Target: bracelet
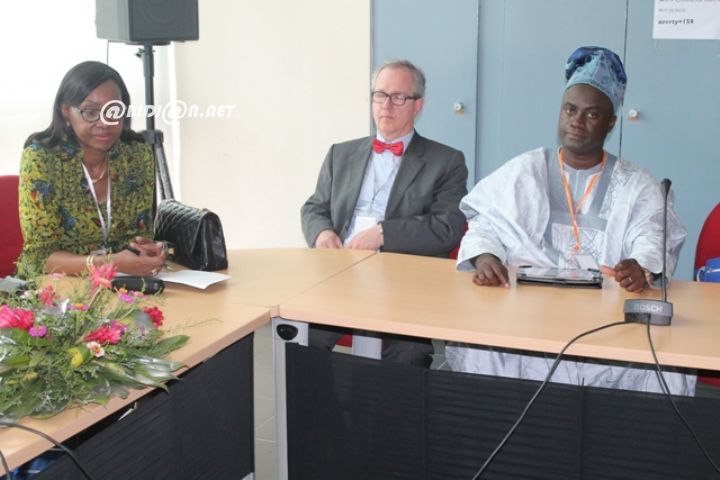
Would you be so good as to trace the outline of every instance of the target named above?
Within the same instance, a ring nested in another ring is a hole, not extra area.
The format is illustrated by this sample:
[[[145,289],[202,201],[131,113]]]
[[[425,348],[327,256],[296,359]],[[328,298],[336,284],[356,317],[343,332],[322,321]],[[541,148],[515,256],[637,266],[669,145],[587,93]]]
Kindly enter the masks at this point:
[[[95,259],[94,255],[88,255],[86,258],[86,265],[89,269],[90,268],[93,266],[94,266],[94,259]]]

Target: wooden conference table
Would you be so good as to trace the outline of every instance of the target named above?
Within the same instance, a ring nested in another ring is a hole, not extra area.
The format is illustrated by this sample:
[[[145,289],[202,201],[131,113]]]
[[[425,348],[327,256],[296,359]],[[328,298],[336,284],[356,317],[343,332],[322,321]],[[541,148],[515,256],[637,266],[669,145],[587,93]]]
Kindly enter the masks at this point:
[[[296,295],[373,254],[365,251],[339,251],[300,249],[261,249],[229,252],[229,268],[227,272],[232,278],[228,281],[213,285],[206,290],[199,290],[181,285],[167,283],[162,308],[166,317],[163,329],[188,335],[192,338],[184,347],[172,353],[171,358],[187,365],[180,374],[207,361],[224,349],[250,336],[254,330],[269,322],[272,314],[276,313],[279,303]],[[45,420],[26,418],[21,423],[45,433],[59,441],[64,441],[90,427],[113,413],[130,405],[154,389],[132,390],[127,399],[114,398],[105,406],[92,405],[69,410]],[[0,448],[12,469],[35,457],[52,446],[48,442],[33,434],[19,429],[0,430]],[[244,387],[252,394],[252,376]],[[249,417],[252,430],[252,411],[243,413]]]
[[[479,288],[473,285],[469,274],[457,273],[451,260],[361,251],[298,249],[265,249],[230,251],[230,279],[201,291],[187,287],[168,284],[165,295],[165,328],[184,327],[191,340],[185,347],[173,353],[172,357],[187,364],[190,369],[211,358],[223,349],[248,336],[272,317],[367,330],[547,352],[558,352],[568,339],[585,330],[622,318],[622,302],[628,295],[609,280],[602,290],[567,290],[541,287]],[[720,321],[710,313],[720,309],[720,285],[674,282],[669,291],[669,299],[675,305],[675,316],[671,328],[653,328],[653,334],[660,361],[666,365],[720,370],[720,350],[716,347],[720,332]],[[644,362],[651,362],[643,327],[630,325],[582,339],[569,353],[593,357]],[[70,410],[46,420],[24,419],[24,423],[63,441],[150,392],[146,389],[132,392],[128,399],[113,399],[106,407],[96,406]],[[0,446],[12,468],[44,452],[51,445],[31,434],[12,429],[0,432]],[[644,295],[657,295],[655,290]]]
[[[202,297],[202,292],[186,292],[161,307],[166,315],[163,329],[188,335],[192,338],[185,346],[171,354],[171,358],[184,363],[188,366],[179,372],[182,378],[186,371],[206,362],[210,363],[218,353],[252,334],[255,329],[269,321],[269,313],[266,308],[209,302]],[[41,431],[61,442],[83,431],[117,411],[123,409],[154,390],[147,388],[140,390],[132,390],[126,399],[114,398],[105,406],[93,405],[71,409],[45,420],[26,418],[20,423]],[[45,451],[53,445],[30,432],[12,428],[0,431],[0,448],[5,455],[11,468],[20,465]],[[177,396],[171,384],[170,393]],[[124,478],[121,469],[117,478]],[[187,414],[192,416],[192,409],[188,409]],[[248,375],[250,389],[252,376]],[[250,358],[252,354],[250,338]],[[130,441],[135,444],[138,439]]]
[[[471,478],[522,409],[536,387],[529,382],[439,371],[416,374],[414,367],[374,367],[364,359],[327,358],[288,345],[288,381],[289,467],[283,468],[284,458],[279,458],[279,478],[329,478],[340,469],[349,478]],[[476,287],[469,273],[457,272],[452,260],[384,253],[371,257],[280,304],[279,315],[286,320],[557,354],[569,340],[586,330],[622,320],[624,299],[637,298],[608,278],[600,291],[511,284],[511,289]],[[497,468],[518,468],[515,473],[495,472],[493,478],[606,478],[608,468],[616,472],[612,478],[659,478],[656,468],[671,477],[679,471],[686,475],[678,478],[707,478],[707,463],[661,395],[560,386],[547,389],[535,410],[540,417],[532,418],[511,457],[505,457]],[[651,327],[654,344],[661,365],[720,370],[720,285],[678,281],[671,284],[667,297],[675,306],[671,327]],[[653,364],[645,325],[626,324],[585,337],[570,348],[567,354]],[[717,403],[707,406],[708,399],[687,399],[686,408],[696,429],[704,429],[708,448],[718,447],[717,425]],[[642,456],[656,455],[642,477],[636,470],[643,467]],[[327,389],[313,379],[320,376],[335,385]],[[660,291],[653,289],[640,295],[657,299]],[[339,449],[337,454],[315,455],[321,449]],[[341,456],[347,465],[326,464]],[[625,444],[616,437],[617,430],[625,430]],[[322,422],[335,409],[334,422]],[[398,471],[401,464],[418,471]],[[336,403],[323,401],[326,396],[337,397]],[[564,429],[555,437],[549,432],[554,428]],[[359,441],[347,436],[348,431],[360,436]],[[361,452],[346,457],[340,451]],[[308,390],[326,392],[312,397]],[[364,470],[369,463],[384,464]],[[375,419],[367,416],[368,411],[377,412]],[[693,477],[692,467],[702,471]],[[309,438],[318,444],[307,447]],[[682,438],[682,447],[672,447]],[[309,375],[302,369],[316,369]],[[550,468],[567,469],[553,473]]]
[[[623,300],[640,296],[623,291],[613,280],[607,278],[602,289],[570,289],[512,284],[510,289],[477,287],[472,282],[470,273],[456,272],[452,260],[383,253],[369,258],[281,304],[279,313],[282,318],[367,330],[509,348],[556,353],[575,335],[604,324],[623,320]],[[667,299],[675,305],[671,327],[652,327],[653,341],[662,365],[720,370],[720,284],[676,281],[671,283]],[[629,324],[581,339],[566,353],[604,359],[652,363],[644,325]],[[659,290],[649,290],[640,295],[650,298],[658,298]]]
[[[229,270],[222,272],[232,276],[229,280],[214,285],[206,290],[199,293],[203,299],[216,303],[224,303],[259,306],[269,309],[271,316],[277,316],[279,304],[314,286],[374,254],[370,251],[297,248],[285,249],[258,249],[236,250],[228,252]],[[166,296],[171,300],[186,293],[198,293],[195,289],[180,285],[169,284]]]

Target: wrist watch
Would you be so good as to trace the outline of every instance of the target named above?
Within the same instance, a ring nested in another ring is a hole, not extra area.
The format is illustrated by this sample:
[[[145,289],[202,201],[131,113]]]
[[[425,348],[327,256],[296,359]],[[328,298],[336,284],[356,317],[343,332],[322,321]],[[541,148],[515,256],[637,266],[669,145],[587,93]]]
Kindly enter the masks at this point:
[[[655,281],[661,276],[661,273],[657,273],[657,274],[650,271],[646,268],[642,268],[643,273],[644,273],[646,284],[649,286],[653,286]]]

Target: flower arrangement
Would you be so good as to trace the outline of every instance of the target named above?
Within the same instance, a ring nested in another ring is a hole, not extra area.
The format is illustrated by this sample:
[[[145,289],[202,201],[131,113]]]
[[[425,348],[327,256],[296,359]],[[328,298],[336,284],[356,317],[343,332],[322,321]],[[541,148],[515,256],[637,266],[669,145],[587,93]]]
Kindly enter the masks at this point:
[[[100,266],[90,266],[88,275],[75,282],[55,275],[48,276],[37,290],[29,290],[0,300],[0,418],[17,419],[26,416],[49,417],[71,407],[92,403],[104,404],[113,396],[127,397],[130,388],[156,387],[165,388],[166,381],[177,378],[173,372],[184,365],[164,358],[169,354],[184,345],[189,337],[180,335],[164,338],[159,328],[163,322],[163,312],[156,306],[148,305],[150,298],[141,293],[112,289],[111,281],[115,274],[115,267],[111,263]],[[60,286],[71,291],[66,297],[59,294]]]

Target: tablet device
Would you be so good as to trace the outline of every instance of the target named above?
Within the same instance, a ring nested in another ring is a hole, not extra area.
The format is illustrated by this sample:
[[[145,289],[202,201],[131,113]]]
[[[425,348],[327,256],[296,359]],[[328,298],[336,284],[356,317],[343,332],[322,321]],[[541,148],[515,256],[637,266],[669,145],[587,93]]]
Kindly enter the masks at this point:
[[[555,286],[586,288],[602,288],[603,277],[600,271],[596,270],[568,269],[524,266],[517,269],[517,284],[529,284]]]

